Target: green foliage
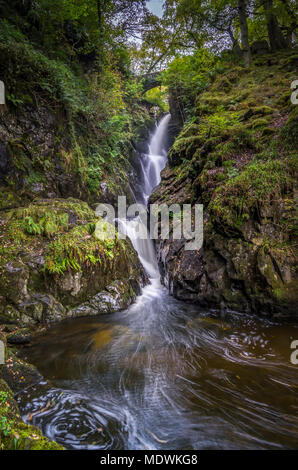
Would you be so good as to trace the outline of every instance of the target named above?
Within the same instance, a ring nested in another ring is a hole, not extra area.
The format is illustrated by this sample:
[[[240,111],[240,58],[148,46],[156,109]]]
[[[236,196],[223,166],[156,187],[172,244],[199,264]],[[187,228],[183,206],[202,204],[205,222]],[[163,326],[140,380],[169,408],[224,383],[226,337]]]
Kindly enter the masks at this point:
[[[227,131],[231,128],[239,124],[239,118],[237,113],[226,112],[222,106],[220,106],[215,113],[205,117],[199,127],[199,132],[200,136],[204,137],[208,137],[217,136]]]
[[[76,227],[66,234],[62,234],[59,238],[51,243],[46,257],[45,268],[49,273],[59,275],[69,270],[72,270],[78,272],[82,271],[82,267],[85,263],[86,266],[100,264],[105,261],[106,257],[113,258],[113,251],[116,241],[117,240],[109,240],[99,241],[90,235],[90,225],[82,227]]]
[[[1,390],[0,393],[0,444],[1,442],[1,434],[5,437],[9,436],[11,434],[12,428],[12,421],[7,415],[9,411],[9,406],[8,402],[9,398],[9,393],[5,391]]]
[[[144,95],[144,99],[151,104],[155,106],[158,106],[161,110],[165,112],[169,112],[169,106],[167,98],[168,93],[166,87],[157,87],[147,91]]]
[[[232,178],[229,177],[225,184],[221,186],[216,190],[214,198],[209,206],[211,213],[215,215],[227,223],[232,225],[236,223],[241,224],[250,217],[251,211],[257,208],[261,200],[263,204],[274,199],[276,201],[286,194],[286,190],[292,186],[294,182],[293,175],[295,163],[290,159],[283,161],[277,160],[271,160],[265,161],[254,160],[239,174]]]
[[[7,86],[8,94],[8,100],[15,105],[23,104],[22,96],[26,93],[33,96],[36,91],[43,91],[50,99],[60,103],[70,112],[75,114],[79,112],[88,112],[88,103],[86,100],[86,92],[87,86],[86,82],[74,74],[69,67],[61,62],[49,58],[32,46],[26,37],[18,30],[5,20],[0,23],[0,51],[5,62],[5,67],[2,75]]]
[[[245,48],[246,37],[249,44],[257,40],[267,40],[272,49],[283,49],[296,42],[290,39],[293,32],[297,27],[297,13],[295,0],[276,0],[272,2],[254,2],[250,0],[243,2],[223,0],[213,0],[205,3],[200,0],[166,0],[164,17],[162,23],[167,34],[174,28],[171,38],[176,47],[175,52],[192,48],[197,49],[205,43],[207,47],[213,50],[222,51],[222,45],[226,43],[230,50],[234,48],[239,53],[240,47]],[[244,6],[245,11],[243,15],[239,7]],[[160,29],[156,28],[157,34]],[[241,35],[241,26],[243,30]]]
[[[124,78],[119,71],[117,60],[121,58],[122,63],[121,67],[125,69],[125,48],[105,55],[105,67],[101,69],[95,68],[87,76],[83,74],[77,62],[70,64],[58,54],[58,59],[48,56],[40,50],[15,26],[4,20],[0,26],[0,50],[3,56],[0,66],[1,77],[7,85],[7,101],[14,107],[47,105],[55,112],[59,109],[66,113],[67,121],[63,131],[63,140],[69,140],[68,148],[60,148],[61,162],[65,171],[75,174],[78,182],[78,186],[92,195],[99,192],[101,180],[116,171],[120,176],[128,163],[133,127],[142,124],[146,110],[135,102],[141,98],[142,88],[141,82],[129,76]],[[27,184],[44,180],[44,169],[53,170],[51,161],[36,154],[34,163],[20,143],[20,150],[14,145],[12,156],[14,163],[22,172],[27,172]],[[34,220],[26,219],[28,230],[38,233],[39,229],[33,225]]]
[[[6,437],[7,436],[11,433],[11,426],[10,422],[6,416],[1,416],[0,419],[0,434],[2,434]],[[8,408],[6,408],[6,411],[8,411]]]
[[[70,215],[75,216],[78,221],[83,218],[93,218],[94,216],[92,211],[88,207],[75,202],[74,203],[61,200],[56,203],[32,204],[25,208],[17,209],[10,214],[10,217],[15,217],[16,221],[20,221],[20,227],[26,234],[44,236],[51,239],[56,233],[67,231],[69,227],[69,221]]]
[[[6,401],[8,397],[8,393],[4,391],[1,390],[0,393],[0,404],[3,404],[1,405],[5,404]]]
[[[125,81],[124,88],[124,98],[126,102],[130,105],[134,105],[136,101],[138,101],[141,99],[143,90],[142,82],[141,81],[134,78],[130,78]]]
[[[181,191],[182,197],[190,198],[194,202],[204,203],[205,209],[209,214],[211,223],[215,232],[220,228],[235,236],[247,228],[246,221],[250,224],[259,223],[265,219],[264,214],[270,213],[270,223],[277,225],[290,241],[298,229],[294,213],[295,200],[294,195],[297,167],[296,137],[297,121],[297,107],[285,104],[283,97],[291,79],[287,83],[283,82],[284,73],[283,62],[286,56],[293,57],[293,52],[269,56],[273,64],[268,71],[268,64],[254,66],[249,74],[238,67],[225,71],[223,75],[217,77],[208,89],[198,94],[193,118],[185,125],[169,153],[169,163],[177,178],[187,178],[192,188],[186,193]],[[222,82],[230,84],[225,92],[221,92]],[[274,80],[265,80],[269,73]],[[165,203],[169,196],[164,191]],[[289,94],[287,98],[290,104]]]
[[[59,238],[61,234],[69,232],[75,225],[79,226],[84,225],[85,229],[89,234],[93,234],[95,225],[94,213],[87,204],[77,200],[70,198],[66,200],[60,199],[44,201],[40,201],[39,203],[31,204],[27,207],[8,212],[6,216],[6,221],[0,232],[0,236],[1,240],[5,240],[0,249],[0,268],[9,261],[17,260],[20,249],[25,250],[39,250],[38,246],[45,243],[48,239]]]
[[[164,86],[168,87],[170,93],[172,93],[175,100],[177,100],[184,116],[184,121],[193,114],[195,97],[209,86],[211,82],[211,70],[215,68],[218,60],[213,54],[204,49],[201,49],[194,52],[194,54],[174,59],[172,63],[170,63],[167,70],[162,74]]]

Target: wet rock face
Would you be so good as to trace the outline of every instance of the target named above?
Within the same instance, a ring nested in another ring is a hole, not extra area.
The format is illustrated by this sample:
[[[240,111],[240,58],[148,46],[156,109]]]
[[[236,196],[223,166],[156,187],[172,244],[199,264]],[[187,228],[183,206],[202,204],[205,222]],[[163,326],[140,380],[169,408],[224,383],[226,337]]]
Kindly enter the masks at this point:
[[[213,306],[221,309],[228,308],[240,311],[268,315],[297,317],[297,293],[295,277],[293,275],[295,261],[287,256],[282,256],[278,253],[271,252],[265,253],[259,245],[249,241],[245,246],[218,234],[215,240],[210,239],[205,240],[203,248],[198,251],[185,251],[185,240],[158,240],[156,244],[159,264],[162,281],[172,295],[178,299],[197,303],[203,306]],[[209,236],[205,232],[205,237]]]
[[[136,139],[134,143],[127,143],[126,157],[121,164],[121,178],[117,172],[110,174],[105,170],[104,180],[98,183],[98,187],[89,188],[92,183],[82,176],[84,171],[81,167],[77,168],[74,156],[77,150],[73,144],[69,123],[62,111],[52,111],[50,106],[34,105],[31,101],[15,112],[10,112],[9,108],[4,108],[0,121],[0,210],[14,208],[28,203],[36,198],[75,197],[87,201],[91,204],[106,202],[113,204],[117,202],[118,194],[125,195],[133,203],[130,184],[133,178],[137,178],[129,161],[133,159],[132,150],[133,144],[137,149],[146,148],[146,139],[150,126],[154,125],[154,120],[150,117],[149,110],[142,108],[144,122],[142,121],[136,125]],[[83,120],[77,133],[82,144],[81,152],[84,156],[90,154],[90,149],[102,144],[97,133],[90,130]],[[87,160],[80,163],[86,170]]]
[[[105,241],[97,239],[95,229],[98,219],[87,204],[75,199],[49,199],[36,202],[27,207],[3,214],[0,230],[0,237],[4,246],[0,259],[0,324],[26,326],[56,322],[72,316],[105,313],[123,309],[133,302],[143,286],[147,281],[147,277],[130,240],[121,240],[117,238]],[[17,342],[23,339],[19,337],[11,340]]]
[[[252,219],[243,224],[240,232],[235,236],[239,227],[223,227],[215,221],[211,222],[210,215],[206,209],[204,216],[204,241],[202,249],[198,251],[189,251],[185,250],[186,239],[174,240],[171,235],[169,240],[157,239],[156,246],[162,281],[172,295],[181,300],[199,303],[200,305],[234,309],[240,311],[268,315],[293,317],[297,315],[297,294],[295,274],[295,258],[290,256],[289,252],[283,251],[278,248],[264,246],[264,241],[270,237],[271,241],[281,245],[287,241],[287,235],[280,232],[273,221],[269,222],[268,217],[272,208],[268,208],[258,220]],[[164,178],[160,186],[151,197],[150,203],[189,203],[192,199],[191,185],[181,185],[174,179],[174,171],[168,168],[164,172]],[[278,213],[277,206],[273,212]]]
[[[141,293],[140,284],[133,278],[124,281],[116,280],[110,286],[106,286],[105,290],[98,293],[86,302],[73,309],[68,312],[68,316],[72,317],[89,316],[112,313],[125,309],[135,301],[137,295]]]
[[[68,125],[61,114],[55,115],[47,106],[38,106],[38,110],[31,104],[22,107],[22,112],[11,113],[7,107],[4,111],[0,123],[0,176],[1,192],[5,192],[12,188],[14,192],[21,196],[17,205],[24,204],[36,197],[80,197],[88,200],[88,191],[83,187],[82,183],[74,171],[68,171],[63,160],[64,151],[69,147]],[[0,207],[6,208],[15,207],[17,204],[12,204],[12,196],[8,199],[0,200]]]
[[[5,145],[1,144],[0,145],[0,179],[2,179],[8,175],[11,170],[11,164],[10,157]]]

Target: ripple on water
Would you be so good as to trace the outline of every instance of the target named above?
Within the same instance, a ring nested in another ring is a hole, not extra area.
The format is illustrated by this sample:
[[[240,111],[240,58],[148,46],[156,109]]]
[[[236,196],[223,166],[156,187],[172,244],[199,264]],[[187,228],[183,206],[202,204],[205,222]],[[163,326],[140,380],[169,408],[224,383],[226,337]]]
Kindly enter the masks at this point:
[[[170,299],[157,313],[148,317],[142,301],[137,310],[95,319],[78,319],[54,326],[25,352],[45,376],[53,381],[54,386],[42,384],[19,395],[20,408],[26,420],[40,427],[45,434],[69,448],[82,449],[167,449],[244,448],[296,448],[298,440],[298,370],[289,362],[291,337],[296,336],[297,326],[283,325],[231,312],[221,319],[212,312],[198,312]],[[164,290],[159,297],[164,301]]]
[[[73,390],[49,388],[47,384],[41,384],[28,390],[23,394],[18,397],[18,403],[22,409],[24,422],[38,426],[46,436],[70,449],[95,449],[100,450],[119,449],[123,449],[126,438],[126,432],[125,427],[120,416],[114,413],[111,404],[106,408],[101,406],[93,399]]]

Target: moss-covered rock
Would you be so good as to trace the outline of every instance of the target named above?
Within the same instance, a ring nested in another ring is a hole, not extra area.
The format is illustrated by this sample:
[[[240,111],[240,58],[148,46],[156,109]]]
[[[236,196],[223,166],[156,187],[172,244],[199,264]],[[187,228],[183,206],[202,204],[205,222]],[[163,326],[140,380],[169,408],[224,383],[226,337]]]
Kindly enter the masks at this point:
[[[296,105],[293,110],[292,110],[286,123],[280,130],[280,142],[289,149],[296,151],[297,151],[298,145],[298,106]]]
[[[99,292],[103,291],[116,280],[123,282],[126,287],[125,293],[127,304],[133,300],[146,280],[146,276],[129,239],[121,240],[115,232],[114,238],[98,237],[96,228],[102,219],[98,218],[86,203],[75,199],[68,199],[47,199],[39,200],[24,207],[1,213],[0,237],[2,241],[0,256],[0,294],[2,298],[0,316],[2,322],[10,322],[24,325],[59,321],[68,315],[67,311],[92,298]]]

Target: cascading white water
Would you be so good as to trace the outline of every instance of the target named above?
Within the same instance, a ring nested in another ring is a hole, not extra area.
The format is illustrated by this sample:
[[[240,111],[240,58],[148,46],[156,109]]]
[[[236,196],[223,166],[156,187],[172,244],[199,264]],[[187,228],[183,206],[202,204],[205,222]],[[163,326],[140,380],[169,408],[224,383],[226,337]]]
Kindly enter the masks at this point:
[[[167,151],[165,147],[165,140],[168,128],[169,121],[171,117],[169,113],[161,120],[154,133],[149,144],[149,152],[148,156],[149,162],[149,172],[148,174],[150,185],[148,198],[155,186],[159,184],[161,180],[160,173],[164,169],[166,162],[167,155]]]
[[[152,191],[161,181],[160,174],[166,163],[167,155],[167,151],[165,147],[165,144],[168,126],[171,116],[169,114],[162,118],[151,138],[149,145],[149,150],[148,154],[143,154],[141,157],[141,162],[143,174],[143,178],[145,183],[143,190],[143,195],[144,199],[147,203]]]
[[[169,114],[162,118],[151,138],[149,145],[149,153],[141,155],[141,166],[143,174],[144,187],[142,196],[144,201],[147,203],[154,187],[158,185],[161,179],[159,174],[165,166],[167,157],[167,152],[165,146],[166,139],[169,121],[171,117]],[[155,287],[159,286],[159,271],[153,244],[149,237],[142,239],[138,234],[147,232],[147,228],[144,226],[139,217],[132,220],[118,220],[120,230],[124,232],[130,239],[139,256],[141,262]],[[136,201],[140,203],[143,201]]]
[[[137,235],[141,230],[143,233],[147,232],[147,228],[142,223],[139,217],[134,218],[136,219],[130,220],[118,220],[119,229],[129,237],[134,247],[138,254],[140,260],[150,279],[159,279],[159,271],[154,248],[152,240],[139,238]]]

